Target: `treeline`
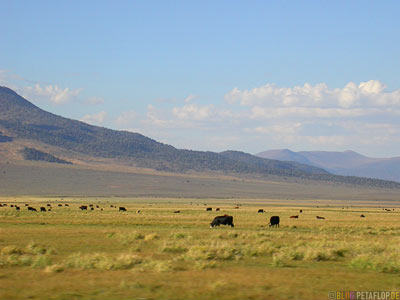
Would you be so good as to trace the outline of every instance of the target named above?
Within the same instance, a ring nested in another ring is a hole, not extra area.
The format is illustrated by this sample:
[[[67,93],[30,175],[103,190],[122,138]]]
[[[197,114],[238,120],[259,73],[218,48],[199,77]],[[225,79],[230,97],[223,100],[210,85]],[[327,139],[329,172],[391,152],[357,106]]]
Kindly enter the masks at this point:
[[[82,122],[61,117],[47,112],[35,106],[11,90],[0,87],[0,127],[5,129],[16,137],[29,139],[92,156],[99,157],[124,159],[131,162],[135,166],[173,172],[202,171],[213,171],[225,173],[246,174],[261,176],[273,175],[362,185],[384,187],[393,187],[400,188],[400,183],[374,179],[333,175],[322,169],[294,162],[286,162],[261,158],[241,152],[233,151],[228,151],[221,153],[185,150],[180,150],[168,145],[156,141],[137,133],[122,131],[117,131],[90,125]],[[68,163],[55,157],[31,148],[23,151],[29,159]]]
[[[5,142],[12,142],[13,140],[13,138],[5,135],[3,135],[3,134],[0,130],[0,143]]]
[[[25,160],[40,161],[44,161],[53,163],[68,164],[72,164],[71,162],[64,160],[58,158],[50,154],[31,148],[25,147],[22,151],[23,156]]]

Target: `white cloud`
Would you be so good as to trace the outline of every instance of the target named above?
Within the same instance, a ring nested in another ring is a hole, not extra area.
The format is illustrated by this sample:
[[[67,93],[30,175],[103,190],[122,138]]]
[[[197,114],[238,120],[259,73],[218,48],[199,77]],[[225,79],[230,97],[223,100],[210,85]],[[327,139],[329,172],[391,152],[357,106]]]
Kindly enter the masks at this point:
[[[377,80],[372,80],[358,84],[350,82],[341,89],[339,88],[331,89],[324,83],[317,84],[313,86],[307,83],[302,86],[288,87],[278,87],[277,85],[269,83],[263,86],[251,89],[242,91],[237,88],[235,88],[225,95],[226,102],[232,104],[238,103],[243,106],[284,107],[294,106],[303,107],[338,107],[342,108],[361,107],[392,106],[400,106],[400,90],[396,90],[392,92],[385,92],[386,86]]]
[[[384,113],[388,110],[369,108],[365,109],[359,108],[350,109],[338,108],[327,108],[305,107],[267,107],[255,106],[251,108],[251,118],[256,119],[269,119],[286,118],[291,117],[299,119],[300,118],[351,118],[372,115],[380,113]]]
[[[108,114],[104,111],[101,111],[101,112],[93,114],[88,114],[82,117],[81,120],[81,121],[94,125],[102,125],[104,122],[107,115]]]
[[[387,91],[384,84],[376,80],[358,83],[350,82],[342,88],[330,88],[324,83],[314,85],[306,84],[287,88],[271,84],[243,91],[236,88],[225,95],[225,101],[211,105],[196,104],[191,97],[181,105],[176,105],[172,108],[149,106],[145,119],[140,122],[146,132],[153,132],[174,145],[194,145],[195,142],[188,142],[188,136],[197,141],[197,146],[204,150],[225,149],[245,150],[253,152],[279,147],[297,149],[343,150],[348,149],[359,150],[363,147],[367,149],[387,147],[394,143],[400,148],[400,112],[400,90]],[[174,136],[169,135],[172,129]]]
[[[185,104],[184,106],[180,107],[174,107],[172,110],[173,115],[179,119],[188,120],[197,120],[195,121],[203,120],[211,116],[213,112],[214,106],[212,105],[202,106],[195,104]]]
[[[197,96],[191,94],[183,100],[185,101],[183,102],[188,103],[197,98]]]
[[[22,92],[23,96],[29,99],[33,99],[39,101],[45,100],[57,105],[64,104],[70,101],[79,95],[82,89],[77,89],[73,90],[68,88],[61,88],[56,85],[51,85],[43,86],[36,84],[33,86],[23,87]]]
[[[103,98],[95,97],[91,97],[86,100],[86,101],[88,104],[95,105],[99,105],[104,104],[104,100]]]
[[[125,111],[116,118],[115,122],[117,126],[122,127],[131,126],[138,118],[138,114],[134,111]]]

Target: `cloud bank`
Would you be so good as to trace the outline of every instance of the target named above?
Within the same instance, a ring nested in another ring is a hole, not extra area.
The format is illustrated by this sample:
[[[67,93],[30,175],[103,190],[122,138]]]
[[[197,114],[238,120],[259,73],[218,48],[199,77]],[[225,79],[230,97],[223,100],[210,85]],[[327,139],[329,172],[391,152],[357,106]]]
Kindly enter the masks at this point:
[[[56,85],[51,85],[43,86],[36,84],[33,86],[24,87],[22,91],[24,97],[30,99],[34,99],[40,101],[46,100],[52,103],[57,105],[64,104],[70,101],[79,95],[82,89],[77,89],[73,90],[68,88],[61,88]]]
[[[306,83],[302,86],[282,87],[270,83],[247,90],[235,88],[225,94],[224,99],[212,104],[202,103],[201,97],[189,97],[173,103],[167,108],[155,105],[148,105],[146,116],[136,117],[136,121],[129,125],[133,128],[141,128],[143,133],[183,148],[220,151],[230,149],[244,150],[253,153],[274,148],[290,148],[296,150],[342,150],[351,149],[372,155],[386,149],[400,149],[400,90],[388,91],[386,86],[378,80],[356,83],[350,82],[341,88],[330,88],[324,83],[313,85]]]

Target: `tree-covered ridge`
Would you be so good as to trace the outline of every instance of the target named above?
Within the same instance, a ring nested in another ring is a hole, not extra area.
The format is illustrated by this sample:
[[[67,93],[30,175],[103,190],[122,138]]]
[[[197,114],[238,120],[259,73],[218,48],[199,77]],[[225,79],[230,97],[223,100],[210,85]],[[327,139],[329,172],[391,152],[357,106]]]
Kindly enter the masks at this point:
[[[71,162],[61,159],[58,158],[50,154],[37,150],[37,149],[25,147],[22,151],[23,156],[25,160],[42,161],[53,163],[68,164],[72,164]]]
[[[306,178],[328,181],[384,187],[400,187],[400,183],[365,178],[337,176],[332,175],[323,169],[293,162],[285,162],[257,157],[241,152],[229,151],[221,153],[185,150],[176,149],[172,146],[161,143],[139,134],[125,131],[117,131],[91,125],[78,121],[58,116],[40,109],[8,88],[0,87],[0,129],[2,128],[16,137],[38,141],[50,145],[92,156],[98,157],[126,159],[136,166],[174,172],[198,171],[203,172],[213,171],[221,173],[234,174],[247,174],[260,176],[273,175],[289,177]]]
[[[13,141],[12,137],[11,137],[4,135],[3,134],[0,130],[0,143],[8,142],[12,142]]]

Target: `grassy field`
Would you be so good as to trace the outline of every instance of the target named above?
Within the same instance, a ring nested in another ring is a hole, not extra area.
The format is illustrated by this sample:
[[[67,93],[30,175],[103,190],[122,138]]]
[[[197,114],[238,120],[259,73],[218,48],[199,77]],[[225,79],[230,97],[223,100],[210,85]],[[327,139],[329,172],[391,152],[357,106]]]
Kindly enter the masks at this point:
[[[328,299],[328,291],[365,290],[400,290],[400,203],[391,202],[390,212],[370,202],[304,201],[300,204],[270,200],[220,200],[136,198],[40,198],[18,197],[14,198],[0,198],[0,203],[7,203],[7,207],[0,207],[0,299],[108,299],[220,299]],[[233,215],[235,227],[209,228],[209,224],[216,215]],[[268,228],[268,220],[271,215],[280,215],[281,224],[280,228]],[[29,212],[24,203],[37,208],[51,204],[52,212]],[[82,211],[77,208],[82,204],[94,206],[94,210]],[[119,205],[126,207],[127,212],[118,212]],[[21,207],[20,213],[10,206],[16,204]],[[206,212],[205,207],[213,207],[213,212]],[[267,213],[256,213],[262,207]],[[291,219],[291,215],[299,215],[299,219]],[[316,215],[326,217],[317,221]]]

